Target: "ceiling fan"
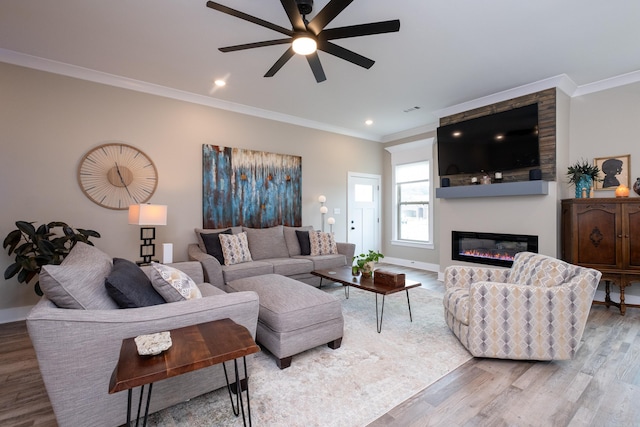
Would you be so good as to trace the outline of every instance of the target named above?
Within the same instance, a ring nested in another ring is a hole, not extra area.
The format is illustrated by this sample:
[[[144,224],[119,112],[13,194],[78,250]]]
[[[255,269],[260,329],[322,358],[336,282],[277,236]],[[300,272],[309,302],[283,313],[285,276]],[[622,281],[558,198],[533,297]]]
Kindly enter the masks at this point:
[[[207,7],[278,32],[287,36],[286,38],[237,45],[219,48],[223,52],[230,52],[261,47],[283,44],[292,44],[263,77],[273,77],[296,52],[305,55],[316,80],[318,83],[327,80],[316,49],[320,50],[367,69],[371,67],[375,61],[333,43],[330,40],[394,32],[400,31],[400,20],[393,20],[326,29],[324,28],[354,0],[332,0],[309,21],[305,18],[313,9],[313,0],[280,0],[292,26],[291,30],[212,1],[207,2]],[[311,46],[306,50],[302,50],[298,52],[299,44]]]

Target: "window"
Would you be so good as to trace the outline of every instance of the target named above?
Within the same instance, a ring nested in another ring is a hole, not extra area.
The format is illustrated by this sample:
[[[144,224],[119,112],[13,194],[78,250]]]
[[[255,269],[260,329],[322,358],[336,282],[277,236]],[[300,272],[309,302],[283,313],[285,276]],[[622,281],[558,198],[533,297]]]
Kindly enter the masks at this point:
[[[391,153],[392,169],[393,206],[392,231],[392,244],[428,248],[433,248],[433,207],[431,202],[432,186],[432,162],[433,138],[385,148]]]
[[[431,240],[429,234],[429,203],[430,197],[429,162],[426,161],[412,163],[395,166],[397,221],[396,225],[397,233],[397,238],[401,240],[427,242]]]

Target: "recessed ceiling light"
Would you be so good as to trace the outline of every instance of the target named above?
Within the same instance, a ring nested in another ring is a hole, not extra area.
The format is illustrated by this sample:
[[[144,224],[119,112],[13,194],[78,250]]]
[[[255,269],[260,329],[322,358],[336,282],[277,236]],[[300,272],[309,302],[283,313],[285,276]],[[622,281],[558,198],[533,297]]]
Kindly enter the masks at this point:
[[[365,124],[369,126],[373,124],[373,120],[369,119],[368,118],[365,122]]]
[[[221,79],[218,79],[214,81],[214,84],[218,87],[222,87],[226,85],[226,81],[225,81]]]

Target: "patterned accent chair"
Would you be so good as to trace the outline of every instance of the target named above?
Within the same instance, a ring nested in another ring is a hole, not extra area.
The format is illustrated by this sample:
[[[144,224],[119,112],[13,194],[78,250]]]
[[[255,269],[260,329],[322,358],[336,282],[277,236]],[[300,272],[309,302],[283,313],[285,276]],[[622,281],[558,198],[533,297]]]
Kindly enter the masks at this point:
[[[445,291],[443,303],[446,322],[452,331],[473,356],[506,359],[535,360],[563,360],[572,359],[578,350],[594,295],[601,276],[599,271],[570,264],[548,256],[522,251],[516,255],[511,269],[473,267],[465,266],[450,266],[445,269],[444,278]]]

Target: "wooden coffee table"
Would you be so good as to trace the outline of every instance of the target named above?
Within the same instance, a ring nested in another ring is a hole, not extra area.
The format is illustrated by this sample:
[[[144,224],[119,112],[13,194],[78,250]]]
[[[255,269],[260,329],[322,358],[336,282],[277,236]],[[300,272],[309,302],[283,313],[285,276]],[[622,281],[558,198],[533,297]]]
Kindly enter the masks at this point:
[[[223,319],[171,330],[172,347],[156,356],[139,356],[133,337],[123,340],[118,362],[112,374],[109,386],[110,394],[128,389],[127,426],[130,425],[132,390],[136,387],[141,387],[137,418],[139,420],[145,385],[149,384],[143,426],[147,421],[153,383],[158,381],[217,364],[222,363],[234,415],[238,416],[242,411],[243,422],[246,426],[245,414],[237,359],[242,358],[244,365],[244,375],[246,379],[247,409],[249,424],[251,426],[251,417],[246,360],[246,356],[260,351],[248,330],[243,326],[237,324],[230,319]],[[224,362],[234,360],[236,402],[233,404],[232,391]]]
[[[405,286],[396,287],[375,283],[373,278],[365,278],[361,275],[353,276],[351,267],[341,267],[333,269],[321,269],[312,271],[311,274],[321,278],[320,287],[324,279],[343,284],[345,287],[345,295],[348,300],[349,296],[349,287],[353,287],[375,293],[376,297],[376,314],[377,332],[381,333],[382,322],[383,318],[385,297],[388,295],[404,291],[406,292],[408,306],[409,310],[410,320],[412,323],[412,318],[409,294],[408,290],[412,288],[421,286],[421,283],[410,280],[405,280]],[[378,294],[382,295],[382,306],[379,315],[378,302]]]

